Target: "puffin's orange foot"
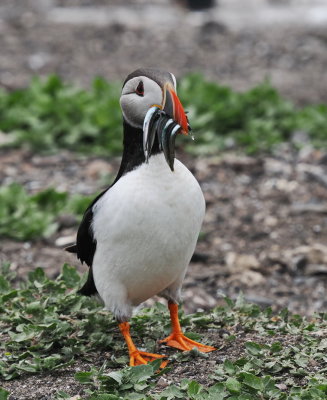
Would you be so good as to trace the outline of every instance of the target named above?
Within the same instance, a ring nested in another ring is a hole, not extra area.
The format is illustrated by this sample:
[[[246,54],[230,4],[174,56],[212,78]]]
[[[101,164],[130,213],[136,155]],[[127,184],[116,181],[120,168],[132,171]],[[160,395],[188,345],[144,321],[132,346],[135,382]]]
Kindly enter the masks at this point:
[[[130,353],[130,366],[135,366],[139,365],[146,364],[149,362],[165,357],[164,355],[155,354],[141,351],[137,350],[136,350]],[[160,366],[160,368],[164,368],[168,364],[168,360],[163,360]]]
[[[196,347],[199,351],[207,353],[215,350],[217,349],[211,346],[205,345],[204,345],[188,338],[181,332],[179,333],[174,333],[174,332],[166,338],[160,341],[160,343],[164,343],[169,346],[172,347],[185,351],[189,351]]]

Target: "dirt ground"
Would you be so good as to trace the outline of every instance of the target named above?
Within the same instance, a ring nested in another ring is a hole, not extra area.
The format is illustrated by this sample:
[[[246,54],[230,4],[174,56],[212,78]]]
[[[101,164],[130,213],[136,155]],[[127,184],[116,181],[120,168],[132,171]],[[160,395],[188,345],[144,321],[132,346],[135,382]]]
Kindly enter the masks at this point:
[[[235,332],[237,339],[230,344],[222,339],[224,332],[211,332],[205,335],[209,341],[219,347],[219,351],[212,352],[208,357],[200,357],[188,358],[187,362],[170,362],[172,370],[159,379],[156,386],[153,390],[155,392],[160,392],[171,385],[178,385],[182,379],[194,379],[202,385],[207,386],[215,384],[215,380],[210,377],[217,368],[217,365],[222,364],[226,359],[233,360],[237,360],[244,356],[244,343],[251,341],[269,344],[277,340],[285,346],[297,345],[301,339],[295,335],[289,335],[275,336],[272,338],[265,338],[242,331],[241,327],[237,326],[237,332]],[[11,393],[10,400],[51,400],[58,391],[63,391],[71,395],[71,400],[76,400],[85,398],[85,386],[75,380],[74,375],[76,372],[89,370],[90,366],[100,368],[106,360],[110,359],[111,354],[107,353],[99,354],[97,353],[89,357],[89,363],[79,360],[74,365],[63,370],[54,371],[50,373],[41,373],[35,376],[25,376],[24,380],[20,380],[21,384],[17,386],[17,380],[3,383],[3,387]],[[169,358],[177,352],[165,346],[164,351]],[[28,393],[29,388],[34,388],[32,393]],[[301,380],[297,383],[301,384]]]
[[[190,13],[179,3],[162,0],[153,5],[141,0],[125,2],[124,6],[114,0],[68,0],[21,1],[3,0],[0,6],[0,85],[10,89],[26,85],[32,76],[57,73],[66,79],[87,86],[95,75],[102,75],[108,79],[122,80],[131,70],[145,64],[168,69],[179,76],[191,71],[200,71],[209,78],[243,91],[267,78],[287,97],[298,104],[327,101],[327,24],[318,22],[325,18],[323,2],[312,2],[312,7],[321,5],[321,17],[317,22],[309,19],[310,13],[304,8],[302,18],[297,17],[299,10],[293,2],[253,0],[246,10],[237,8],[236,1],[219,1],[212,11]],[[206,197],[207,211],[202,233],[184,285],[184,306],[187,312],[210,308],[222,302],[222,294],[235,298],[241,290],[248,301],[278,309],[286,306],[293,312],[310,315],[327,309],[327,152],[312,148],[301,133],[295,133],[292,141],[301,142],[302,150],[295,152],[290,145],[281,146],[273,155],[250,157],[234,153],[227,153],[208,158],[194,158],[179,152],[179,156],[194,173],[201,185]],[[24,150],[0,151],[0,182],[4,185],[14,181],[22,183],[32,193],[50,186],[61,190],[90,195],[102,188],[113,178],[119,165],[119,159],[101,159],[80,157],[66,152],[49,156],[31,154]],[[21,243],[6,239],[0,240],[0,262],[9,261],[21,277],[37,266],[43,266],[50,276],[56,277],[64,261],[77,266],[81,272],[85,270],[63,247],[74,240],[78,223],[68,216],[61,218],[59,231],[47,240]],[[33,399],[49,399],[57,388],[76,394],[80,389],[72,377],[76,369],[86,367],[77,365],[70,370],[38,376],[13,383],[16,393],[11,399],[32,399],[23,395],[31,385],[38,388]],[[169,380],[205,376],[208,366],[206,361],[200,371],[197,362],[189,371],[175,369]],[[225,353],[241,352],[242,344],[237,342]],[[267,13],[275,18],[264,20]],[[211,333],[218,340],[219,333]],[[303,7],[310,2],[301,1]],[[214,356],[223,357],[223,352]]]

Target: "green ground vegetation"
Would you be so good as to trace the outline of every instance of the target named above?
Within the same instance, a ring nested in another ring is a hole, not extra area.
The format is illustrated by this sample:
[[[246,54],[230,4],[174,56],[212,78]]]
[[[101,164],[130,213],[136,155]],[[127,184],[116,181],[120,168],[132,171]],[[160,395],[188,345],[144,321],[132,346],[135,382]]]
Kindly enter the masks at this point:
[[[69,214],[76,217],[76,223],[80,220],[85,210],[91,201],[91,197],[76,194],[72,195],[66,192],[59,192],[52,188],[45,189],[33,195],[27,193],[23,186],[14,182],[13,184],[0,187],[0,237],[6,237],[18,240],[31,240],[39,238],[46,238],[58,230],[58,218],[60,215]]]
[[[8,265],[4,265],[0,277],[0,375],[3,381],[22,378],[28,374],[38,374],[74,365],[76,360],[88,360],[91,354],[109,351],[112,355],[102,367],[90,367],[75,374],[75,379],[85,386],[85,399],[122,400],[167,400],[176,399],[213,400],[251,400],[255,399],[298,400],[322,400],[327,398],[327,341],[325,333],[327,328],[327,314],[320,314],[308,319],[297,315],[291,315],[285,310],[275,316],[270,309],[262,310],[256,305],[246,304],[241,297],[235,302],[226,298],[226,305],[215,308],[210,312],[188,315],[180,314],[182,325],[185,329],[196,333],[194,337],[199,338],[199,333],[211,331],[211,335],[219,329],[226,331],[224,338],[218,339],[222,343],[242,346],[238,356],[226,356],[223,360],[218,359],[208,378],[208,385],[201,384],[195,380],[184,379],[163,389],[156,386],[160,376],[172,374],[175,365],[187,362],[203,355],[193,351],[175,355],[168,366],[159,372],[157,361],[146,366],[126,367],[128,360],[125,346],[111,315],[107,312],[93,299],[81,296],[76,293],[83,280],[72,266],[65,265],[57,279],[49,280],[40,268],[30,273],[26,282],[15,284],[15,276]],[[166,307],[160,304],[150,309],[145,309],[132,318],[133,331],[148,351],[154,351],[158,339],[168,334],[170,329]],[[252,335],[260,340],[246,340],[239,344],[239,337]],[[58,391],[55,399],[71,398],[66,392]],[[0,392],[0,399],[9,399],[9,392],[2,388]]]
[[[119,105],[120,85],[106,81],[102,78],[96,78],[89,90],[81,89],[74,85],[65,83],[57,76],[49,76],[46,80],[34,78],[27,88],[11,91],[0,90],[0,130],[8,135],[9,146],[18,146],[25,144],[36,151],[53,151],[63,148],[76,151],[106,155],[120,154],[122,146],[121,110]],[[187,150],[199,154],[212,154],[233,144],[251,153],[259,151],[271,151],[276,144],[289,140],[295,131],[305,132],[314,145],[327,147],[327,105],[315,105],[299,108],[283,98],[267,81],[243,93],[236,92],[229,88],[206,80],[201,75],[193,74],[180,79],[178,93],[189,115],[197,145],[184,144]]]

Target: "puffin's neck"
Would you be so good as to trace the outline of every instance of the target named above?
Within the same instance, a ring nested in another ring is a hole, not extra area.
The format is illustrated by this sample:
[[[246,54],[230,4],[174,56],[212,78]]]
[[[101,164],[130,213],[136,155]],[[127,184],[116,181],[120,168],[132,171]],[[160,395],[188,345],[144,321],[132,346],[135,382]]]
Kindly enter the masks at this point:
[[[140,165],[145,162],[145,159],[143,147],[143,129],[133,127],[124,120],[123,125],[124,132],[123,147],[123,153],[120,168],[114,183],[118,181],[121,176],[134,169]],[[158,140],[156,136],[153,146],[151,154],[154,155],[160,153]]]

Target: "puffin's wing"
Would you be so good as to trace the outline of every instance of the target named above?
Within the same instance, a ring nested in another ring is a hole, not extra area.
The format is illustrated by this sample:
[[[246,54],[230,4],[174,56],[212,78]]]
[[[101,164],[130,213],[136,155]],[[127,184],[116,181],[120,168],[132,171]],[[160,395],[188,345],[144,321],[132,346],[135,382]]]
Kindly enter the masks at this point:
[[[93,235],[91,227],[92,222],[93,218],[93,206],[99,199],[109,188],[101,193],[97,196],[86,210],[84,214],[83,218],[78,230],[76,244],[70,246],[65,248],[65,250],[72,253],[76,253],[79,260],[83,263],[85,262],[90,268],[87,280],[82,288],[78,292],[85,295],[89,295],[96,294],[97,292],[94,282],[93,276],[92,265],[94,256],[96,249],[96,241]]]
[[[92,232],[91,227],[93,216],[93,212],[90,206],[85,212],[77,233],[76,248],[77,257],[79,258],[82,263],[86,263],[90,268],[92,267],[93,259],[96,248],[96,242],[93,236]]]

